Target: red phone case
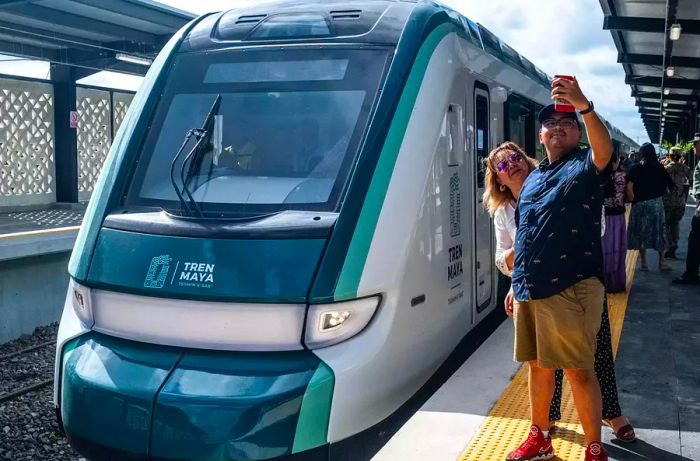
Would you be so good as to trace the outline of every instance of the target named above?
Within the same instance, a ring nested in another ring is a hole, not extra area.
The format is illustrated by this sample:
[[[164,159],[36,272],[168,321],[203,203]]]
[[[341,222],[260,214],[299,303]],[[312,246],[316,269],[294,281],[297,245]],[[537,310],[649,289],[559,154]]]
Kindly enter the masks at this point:
[[[554,105],[555,111],[560,112],[575,112],[575,108],[565,100],[561,99],[554,99]],[[554,78],[561,78],[574,81],[574,77],[569,75],[555,75]]]

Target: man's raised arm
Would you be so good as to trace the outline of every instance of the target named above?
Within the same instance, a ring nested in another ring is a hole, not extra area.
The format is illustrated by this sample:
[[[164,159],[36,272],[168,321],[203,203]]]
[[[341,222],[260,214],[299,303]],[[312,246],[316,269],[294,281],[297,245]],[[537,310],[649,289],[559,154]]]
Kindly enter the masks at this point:
[[[572,80],[561,78],[556,78],[553,82],[552,98],[557,99],[566,99],[578,112],[586,112],[581,115],[584,123],[589,143],[592,150],[592,159],[598,170],[603,170],[607,165],[612,157],[613,149],[612,139],[607,128],[598,116],[594,110],[587,111],[592,108],[592,104],[583,93],[576,79]]]

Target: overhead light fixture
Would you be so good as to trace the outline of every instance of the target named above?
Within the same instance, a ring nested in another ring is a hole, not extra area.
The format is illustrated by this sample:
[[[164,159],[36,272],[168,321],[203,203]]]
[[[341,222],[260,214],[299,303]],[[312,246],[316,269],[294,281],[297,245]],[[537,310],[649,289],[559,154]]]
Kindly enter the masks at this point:
[[[665,88],[663,92],[664,94],[665,95],[669,95],[670,93],[670,89],[666,88],[666,90]]]
[[[144,57],[136,56],[131,55],[122,53],[116,53],[115,58],[121,61],[144,66],[149,66],[152,64],[153,60]]]
[[[675,71],[674,67],[667,67],[666,71],[666,75],[669,77],[673,77],[675,72]]]
[[[663,107],[668,107],[668,102],[664,102],[663,105]]]
[[[676,23],[675,23],[671,26],[669,34],[669,39],[674,41],[679,39],[681,34],[682,28],[680,24]]]
[[[663,110],[665,111],[662,111],[663,115],[667,115],[667,111]]]

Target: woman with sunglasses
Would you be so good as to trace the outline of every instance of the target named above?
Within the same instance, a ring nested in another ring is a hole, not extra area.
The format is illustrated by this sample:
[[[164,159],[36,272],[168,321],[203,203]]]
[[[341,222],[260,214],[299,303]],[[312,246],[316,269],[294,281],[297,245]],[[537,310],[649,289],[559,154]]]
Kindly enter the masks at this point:
[[[505,142],[492,151],[485,160],[485,190],[482,203],[493,218],[497,242],[495,260],[496,265],[503,274],[510,278],[514,262],[514,241],[517,228],[515,220],[515,206],[522,187],[527,177],[537,166],[536,160],[529,156],[514,142]],[[614,367],[607,302],[606,298],[602,316],[601,327],[598,333],[595,360],[595,371],[598,378],[603,399],[603,421],[612,428],[618,440],[629,443],[637,439],[634,430],[627,418],[623,416],[619,405]],[[560,407],[561,403],[563,371],[558,369],[555,374],[555,391],[550,407],[550,431],[555,422],[561,419]],[[506,313],[512,317],[512,288],[506,298]]]

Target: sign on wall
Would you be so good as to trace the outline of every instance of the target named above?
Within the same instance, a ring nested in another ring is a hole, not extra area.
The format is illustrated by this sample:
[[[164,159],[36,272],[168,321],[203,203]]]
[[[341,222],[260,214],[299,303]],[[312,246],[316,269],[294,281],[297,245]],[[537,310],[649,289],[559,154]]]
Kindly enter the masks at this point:
[[[70,117],[69,115],[70,120],[69,122],[71,130],[72,129],[76,129],[78,126],[78,112],[76,111],[70,111]]]

